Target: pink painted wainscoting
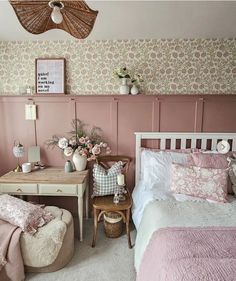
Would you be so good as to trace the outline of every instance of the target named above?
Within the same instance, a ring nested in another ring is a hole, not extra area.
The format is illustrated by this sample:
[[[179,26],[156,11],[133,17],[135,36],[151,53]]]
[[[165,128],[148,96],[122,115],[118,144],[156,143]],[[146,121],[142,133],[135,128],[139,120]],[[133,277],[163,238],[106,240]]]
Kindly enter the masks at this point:
[[[16,164],[16,160],[12,154],[12,148],[14,140],[19,140],[27,147],[36,143],[41,146],[42,152],[42,161],[48,165],[57,166],[63,166],[65,161],[62,157],[59,149],[49,150],[45,146],[44,142],[54,134],[64,135],[71,130],[71,120],[76,117],[82,120],[91,126],[95,125],[103,129],[106,139],[111,147],[113,154],[124,154],[134,157],[135,153],[135,144],[134,131],[147,131],[212,132],[236,132],[236,95],[205,95],[203,96],[199,95],[148,96],[143,95],[133,96],[96,96],[37,95],[28,97],[26,96],[0,96],[0,175],[12,169]],[[59,198],[56,200],[50,197],[39,199],[48,204],[55,204],[66,208],[77,214],[76,203],[73,198]],[[25,104],[34,101],[38,108],[38,118],[36,122],[32,121],[26,121],[24,115],[24,108]],[[134,163],[133,161],[128,180],[130,189],[133,189],[134,181]],[[92,183],[90,189],[90,194],[92,190]]]

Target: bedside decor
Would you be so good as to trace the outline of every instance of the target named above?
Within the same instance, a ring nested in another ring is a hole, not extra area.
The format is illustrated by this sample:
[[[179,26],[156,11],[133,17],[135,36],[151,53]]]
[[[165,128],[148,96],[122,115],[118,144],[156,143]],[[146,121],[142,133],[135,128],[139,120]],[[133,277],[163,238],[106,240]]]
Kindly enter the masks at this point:
[[[61,29],[67,32],[73,36],[79,39],[84,39],[89,35],[93,28],[98,12],[91,9],[89,7],[83,0],[77,1],[70,0],[62,1],[43,1],[39,0],[35,1],[23,0],[9,0],[22,26],[29,32],[33,34],[40,34],[45,32],[51,29]]]
[[[66,173],[74,172],[73,171],[73,166],[70,160],[67,160],[65,164],[65,165],[64,169]]]
[[[66,72],[65,68],[66,62],[64,58],[59,58],[53,59],[55,58],[40,59],[40,58],[35,60],[36,75],[35,79],[36,83],[36,93],[39,94],[65,94],[66,89],[65,88],[65,72]]]
[[[79,171],[85,170],[87,161],[91,161],[95,160],[103,151],[108,155],[111,151],[109,147],[106,143],[102,141],[102,133],[101,129],[97,127],[93,127],[90,132],[87,132],[85,128],[86,125],[78,119],[72,120],[72,125],[73,129],[70,133],[71,137],[60,137],[55,135],[50,139],[46,141],[46,145],[53,148],[58,146],[63,152],[64,156],[68,157],[72,156],[72,159],[74,163],[76,170]]]
[[[24,155],[24,148],[23,146],[19,141],[17,145],[15,140],[14,142],[13,151],[14,156],[17,158],[18,164],[16,168],[15,167],[14,172],[22,172],[22,167],[21,167],[19,162],[19,158],[22,158]]]

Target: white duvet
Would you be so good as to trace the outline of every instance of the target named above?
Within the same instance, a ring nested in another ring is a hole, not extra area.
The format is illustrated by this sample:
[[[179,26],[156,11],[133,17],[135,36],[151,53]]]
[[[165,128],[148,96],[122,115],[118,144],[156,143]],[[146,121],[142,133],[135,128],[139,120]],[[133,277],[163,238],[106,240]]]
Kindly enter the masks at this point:
[[[210,203],[206,201],[202,202],[195,202],[189,201],[183,202],[179,202],[175,200],[155,200],[155,194],[146,193],[146,197],[142,196],[143,200],[140,199],[141,206],[137,207],[137,200],[134,209],[133,218],[138,229],[135,247],[135,269],[138,271],[144,252],[153,233],[160,228],[171,227],[189,227],[226,226],[232,226],[236,227],[236,200],[231,198],[230,203]],[[140,214],[143,217],[139,217]]]

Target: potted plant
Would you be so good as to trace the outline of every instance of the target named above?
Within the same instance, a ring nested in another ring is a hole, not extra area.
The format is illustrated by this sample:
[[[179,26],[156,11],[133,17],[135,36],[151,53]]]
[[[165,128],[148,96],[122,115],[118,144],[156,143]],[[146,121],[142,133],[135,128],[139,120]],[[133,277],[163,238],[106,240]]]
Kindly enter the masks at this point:
[[[144,81],[141,76],[142,75],[136,74],[135,73],[131,79],[132,86],[131,90],[131,94],[133,95],[137,95],[139,92],[139,88],[142,82],[144,82]]]
[[[128,82],[128,78],[129,80],[131,76],[130,75],[129,70],[125,67],[121,68],[118,68],[114,70],[114,75],[121,80],[120,90],[120,94],[129,94],[129,91],[130,89],[127,82]]]

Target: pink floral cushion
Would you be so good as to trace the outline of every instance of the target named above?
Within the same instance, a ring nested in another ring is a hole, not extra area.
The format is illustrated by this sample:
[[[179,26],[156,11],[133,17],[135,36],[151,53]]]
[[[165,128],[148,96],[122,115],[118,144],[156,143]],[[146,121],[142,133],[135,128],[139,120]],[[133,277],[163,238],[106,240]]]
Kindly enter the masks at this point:
[[[24,231],[33,234],[37,231],[38,227],[40,227],[46,224],[54,218],[51,213],[46,211],[39,206],[30,203],[9,195],[5,194],[0,195],[0,219],[4,220],[8,222],[21,228]]]
[[[227,169],[222,169],[204,168],[193,166],[189,166],[189,167],[178,164],[172,164],[172,171],[171,190],[173,193],[182,194],[188,195],[200,198],[212,200],[220,202],[227,202],[227,185],[228,173]]]
[[[197,152],[195,153],[191,153],[189,156],[189,164],[192,165],[205,168],[226,169],[227,169],[228,165],[227,159],[227,155],[222,154],[210,153],[205,153]]]
[[[211,153],[207,152],[203,153],[198,152],[200,153],[191,153],[188,158],[188,165],[192,166],[196,166],[206,168],[227,169],[228,167],[228,162],[227,160],[228,154]],[[228,176],[228,187],[227,189],[229,194],[233,194],[232,185]]]

